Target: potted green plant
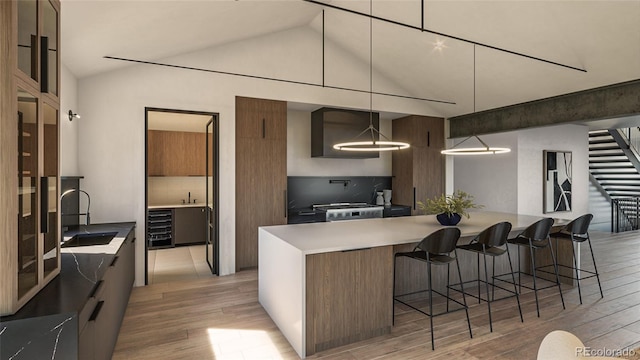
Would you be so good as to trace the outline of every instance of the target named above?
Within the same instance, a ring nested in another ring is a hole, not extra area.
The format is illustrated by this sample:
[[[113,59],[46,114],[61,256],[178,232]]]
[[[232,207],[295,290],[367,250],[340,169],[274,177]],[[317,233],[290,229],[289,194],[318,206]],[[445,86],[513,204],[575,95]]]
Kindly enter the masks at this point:
[[[417,204],[420,210],[426,214],[435,214],[438,221],[443,225],[450,226],[455,225],[460,221],[462,216],[469,217],[468,209],[477,209],[485,206],[476,204],[475,205],[473,196],[461,190],[457,190],[451,195],[447,195],[443,194],[440,196],[432,199],[428,199],[424,202],[418,200]]]

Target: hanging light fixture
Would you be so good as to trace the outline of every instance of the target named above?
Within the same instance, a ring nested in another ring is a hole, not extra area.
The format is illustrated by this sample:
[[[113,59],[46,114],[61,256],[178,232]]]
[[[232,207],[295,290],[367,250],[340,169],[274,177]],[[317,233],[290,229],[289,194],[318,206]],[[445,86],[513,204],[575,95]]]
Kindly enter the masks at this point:
[[[373,70],[372,63],[372,24],[373,18],[371,15],[370,20],[370,93],[370,121],[369,126],[353,139],[354,141],[339,143],[333,145],[333,148],[337,150],[348,151],[371,152],[369,151],[391,151],[405,149],[410,147],[410,144],[403,142],[393,141],[387,137],[374,127],[373,122],[372,97],[372,75]],[[357,140],[365,134],[370,134],[372,140]],[[372,0],[370,0],[370,12],[372,16]],[[378,136],[378,140],[376,140],[376,133]]]
[[[450,149],[442,150],[441,153],[447,155],[475,155],[498,154],[511,152],[509,148],[495,147],[490,147],[476,135],[472,135],[467,138]],[[484,147],[462,148],[456,148],[460,145],[466,141],[471,138],[476,138]]]
[[[455,145],[450,149],[442,150],[440,154],[449,155],[491,155],[511,152],[511,148],[497,147],[490,147],[476,135],[472,135]],[[473,111],[475,114],[476,108],[476,46],[474,43],[473,52]],[[457,148],[463,143],[471,138],[475,138],[481,143],[482,147],[462,148]]]

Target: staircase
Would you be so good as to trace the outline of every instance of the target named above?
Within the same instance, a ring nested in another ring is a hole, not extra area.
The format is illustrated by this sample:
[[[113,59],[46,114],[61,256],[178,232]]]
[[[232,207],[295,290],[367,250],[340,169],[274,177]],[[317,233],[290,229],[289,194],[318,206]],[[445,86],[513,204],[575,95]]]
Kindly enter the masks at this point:
[[[635,230],[639,228],[640,198],[640,162],[636,153],[630,147],[626,136],[616,128],[611,130],[597,130],[589,132],[589,165],[591,181],[612,204],[613,209],[612,226],[615,231]]]

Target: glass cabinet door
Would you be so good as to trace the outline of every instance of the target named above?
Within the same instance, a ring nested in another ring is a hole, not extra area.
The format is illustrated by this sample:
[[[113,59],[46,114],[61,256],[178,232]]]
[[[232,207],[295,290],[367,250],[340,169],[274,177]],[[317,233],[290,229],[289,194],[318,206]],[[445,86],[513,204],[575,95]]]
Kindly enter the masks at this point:
[[[18,196],[19,200],[18,217],[18,299],[22,298],[25,294],[38,285],[38,246],[37,217],[38,209],[37,205],[38,185],[37,181],[38,169],[38,111],[37,98],[18,88],[18,175]]]
[[[57,96],[58,94],[58,13],[53,5],[48,0],[43,3],[43,21],[41,41],[41,64],[42,70],[41,87],[41,91],[50,93]]]
[[[38,2],[35,0],[17,0],[18,26],[18,68],[23,72],[33,79],[37,80],[38,69],[37,68],[38,26]]]
[[[51,106],[45,103],[43,107],[43,147],[44,153],[43,157],[44,169],[43,181],[42,196],[47,198],[41,202],[41,206],[46,206],[46,209],[40,209],[44,216],[41,220],[41,228],[44,235],[43,264],[44,276],[45,278],[51,273],[58,268],[58,245],[60,233],[58,226],[58,134],[58,111]]]

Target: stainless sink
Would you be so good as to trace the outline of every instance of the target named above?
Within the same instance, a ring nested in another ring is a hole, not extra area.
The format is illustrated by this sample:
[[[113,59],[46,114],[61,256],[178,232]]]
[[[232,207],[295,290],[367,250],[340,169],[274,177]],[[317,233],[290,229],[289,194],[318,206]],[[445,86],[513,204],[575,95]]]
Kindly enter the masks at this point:
[[[101,245],[105,245],[109,244],[112,239],[117,235],[117,232],[110,232],[106,233],[84,233],[78,234],[66,241],[61,244],[61,247],[73,247],[84,246]]]

